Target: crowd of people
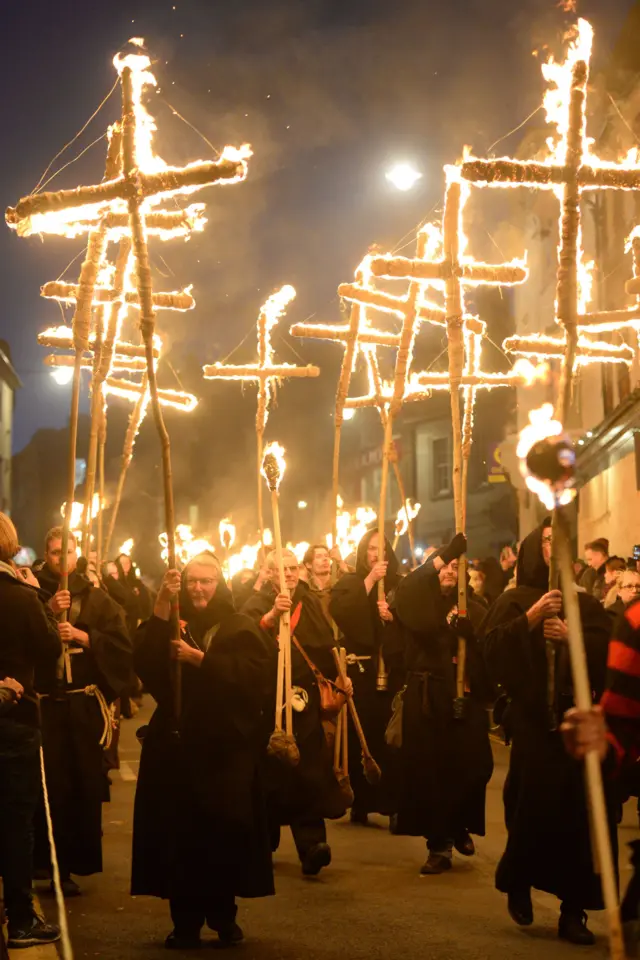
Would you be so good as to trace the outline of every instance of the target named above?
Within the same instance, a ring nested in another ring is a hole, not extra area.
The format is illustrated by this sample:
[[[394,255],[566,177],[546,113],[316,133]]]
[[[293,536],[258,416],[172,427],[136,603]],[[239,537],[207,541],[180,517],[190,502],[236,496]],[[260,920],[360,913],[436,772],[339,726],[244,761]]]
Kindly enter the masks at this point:
[[[61,588],[63,534],[59,527],[46,533],[43,559],[30,568],[16,566],[19,538],[9,518],[0,514],[0,855],[9,945],[18,948],[57,940],[60,931],[36,913],[32,879],[52,875],[51,851],[55,849],[64,896],[81,893],[77,878],[102,871],[102,804],[109,800],[109,770],[116,765],[119,717],[132,717],[142,689],[156,702],[152,720],[137,731],[142,747],[135,801],[131,893],[168,899],[173,928],[164,942],[169,950],[198,947],[205,925],[227,946],[244,938],[237,920],[237,899],[274,895],[273,860],[283,827],[291,829],[303,876],[315,876],[333,861],[325,821],[349,815],[353,825],[366,826],[372,813],[388,816],[391,833],[423,838],[427,846],[421,876],[438,876],[454,867],[454,851],[466,858],[475,855],[475,836],[484,836],[486,791],[493,769],[490,729],[501,730],[511,746],[504,798],[507,844],[495,877],[515,923],[533,923],[532,889],[553,893],[560,902],[559,936],[575,944],[594,944],[585,911],[603,909],[600,880],[594,869],[581,759],[587,749],[599,749],[603,760],[610,831],[615,850],[620,803],[638,790],[632,775],[640,752],[640,649],[640,574],[637,561],[610,557],[606,539],[589,542],[574,569],[592,692],[599,707],[587,713],[574,710],[562,592],[548,587],[553,532],[548,518],[518,545],[505,546],[498,560],[470,561],[465,610],[458,589],[460,561],[468,549],[464,534],[428,552],[422,565],[404,574],[388,540],[381,555],[378,530],[367,532],[352,559],[314,544],[300,564],[292,552],[266,555],[257,571],[244,571],[228,582],[217,556],[204,551],[179,570],[167,570],[155,594],[142,583],[130,558],[123,556],[99,570],[79,555],[74,535],[68,537],[67,587]],[[279,687],[279,641],[282,623],[290,623],[292,743],[273,737]],[[637,920],[639,895],[632,884],[625,899],[624,918]],[[345,722],[348,730],[348,771],[338,761]]]

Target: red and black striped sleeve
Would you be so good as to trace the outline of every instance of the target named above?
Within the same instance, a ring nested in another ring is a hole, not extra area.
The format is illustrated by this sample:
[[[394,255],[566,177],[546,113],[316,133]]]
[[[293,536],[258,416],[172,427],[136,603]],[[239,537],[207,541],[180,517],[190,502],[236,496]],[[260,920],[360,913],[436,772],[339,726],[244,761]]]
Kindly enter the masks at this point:
[[[608,736],[620,764],[626,765],[640,760],[640,600],[632,605],[618,621],[608,650],[607,677],[606,689],[601,701],[609,731]]]

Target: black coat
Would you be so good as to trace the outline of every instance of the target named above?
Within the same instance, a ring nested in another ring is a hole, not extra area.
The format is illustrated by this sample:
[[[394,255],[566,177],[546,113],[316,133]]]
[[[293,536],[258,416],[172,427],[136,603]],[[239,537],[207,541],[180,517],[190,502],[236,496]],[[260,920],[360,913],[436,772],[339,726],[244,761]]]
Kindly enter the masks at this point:
[[[72,599],[70,621],[88,634],[90,643],[88,649],[71,642],[69,660],[72,679],[56,680],[55,670],[40,671],[36,678],[37,691],[44,695],[41,704],[43,749],[58,855],[64,869],[79,875],[87,875],[102,871],[101,819],[103,802],[109,799],[109,784],[104,770],[101,740],[108,721],[93,690],[97,687],[108,704],[132,684],[132,646],[121,607],[101,589],[95,587],[75,571],[69,578],[69,587]],[[58,588],[58,579],[45,568],[36,574],[45,595],[51,596]],[[46,844],[40,836],[37,848],[37,859],[41,865],[47,864]]]
[[[385,744],[385,731],[391,716],[393,696],[404,686],[406,672],[404,660],[404,631],[394,616],[394,622],[382,622],[377,608],[378,594],[377,583],[367,595],[365,581],[369,571],[366,560],[369,541],[378,532],[374,530],[365,535],[358,546],[355,573],[342,576],[332,588],[329,611],[342,633],[342,643],[348,654],[358,657],[369,657],[349,666],[349,674],[354,686],[354,699],[369,748],[384,773],[380,785],[373,786],[367,782],[362,768],[360,746],[353,725],[349,723],[349,774],[355,797],[354,809],[362,813],[376,812],[388,815],[396,810],[393,795],[393,758]],[[389,564],[384,583],[386,599],[391,602],[402,578],[398,572],[398,563],[391,544],[385,540],[385,558]],[[379,690],[377,684],[381,653],[387,675],[386,690]]]
[[[492,694],[475,640],[470,636],[467,642],[467,688],[465,716],[461,719],[455,719],[457,635],[449,622],[457,601],[456,591],[443,596],[436,570],[429,560],[403,580],[395,594],[396,615],[407,631],[406,665],[408,673],[404,701],[398,812],[398,832],[440,840],[454,840],[463,830],[484,836],[486,786],[492,774],[493,760],[489,741],[487,706]],[[485,610],[470,600],[468,614],[472,625],[477,627]]]
[[[552,730],[547,705],[547,662],[542,624],[530,631],[525,612],[547,591],[548,569],[542,557],[540,527],[522,541],[518,558],[517,587],[505,592],[488,613],[482,628],[483,653],[493,680],[502,686],[509,699],[505,720],[512,740],[509,770],[504,791],[505,815],[509,841],[496,873],[496,886],[503,892],[530,886],[556,895],[584,909],[602,909],[599,879],[593,873],[582,764],[568,757],[559,732]],[[586,594],[578,593],[590,679],[597,699],[604,688],[611,619],[597,600]],[[556,659],[557,721],[573,703],[572,684],[566,648],[559,646]]]
[[[320,711],[320,693],[313,673],[300,653],[292,643],[292,683],[304,691],[308,700],[306,708],[301,712],[293,711],[293,731],[300,754],[300,763],[294,768],[270,756],[267,760],[270,820],[273,824],[288,825],[301,819],[337,818],[344,814],[345,808],[333,770],[333,761],[326,739]],[[336,668],[332,653],[334,646],[333,632],[324,614],[321,603],[304,582],[300,581],[292,597],[292,623],[299,607],[299,618],[293,633],[315,666],[329,679],[336,678]],[[272,607],[277,593],[269,583],[259,592],[254,591],[242,610],[257,623]],[[273,730],[277,679],[277,630],[266,630],[273,653],[269,691],[267,699],[267,722],[269,733]]]
[[[61,652],[61,644],[55,622],[47,613],[38,596],[37,590],[14,576],[8,571],[0,571],[0,606],[1,614],[0,637],[0,678],[10,677],[20,682],[24,688],[23,698],[5,713],[6,719],[39,727],[39,713],[35,688],[35,671],[55,672],[55,664]]]
[[[196,612],[188,602],[181,602],[184,640],[206,653],[200,667],[182,665],[182,711],[176,736],[174,732],[169,623],[153,616],[139,628],[135,643],[136,671],[158,703],[144,738],[135,801],[131,893],[137,895],[215,898],[219,896],[259,897],[274,894],[270,847],[261,769],[265,747],[263,705],[272,653],[261,631],[245,616],[234,613],[226,587],[221,583],[205,613]]]

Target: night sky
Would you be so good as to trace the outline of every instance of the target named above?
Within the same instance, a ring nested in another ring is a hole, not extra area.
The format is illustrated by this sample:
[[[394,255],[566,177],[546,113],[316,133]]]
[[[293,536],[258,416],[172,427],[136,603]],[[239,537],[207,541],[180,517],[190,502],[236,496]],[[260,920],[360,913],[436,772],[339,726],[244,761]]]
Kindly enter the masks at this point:
[[[339,320],[336,284],[349,278],[372,241],[390,248],[432,211],[436,216],[443,192],[442,163],[455,161],[467,143],[480,155],[539,105],[544,87],[533,50],[556,45],[569,19],[558,6],[538,0],[259,0],[125,0],[96,4],[66,0],[4,0],[0,17],[7,48],[0,64],[3,142],[0,165],[3,206],[29,193],[54,155],[80,129],[114,83],[113,56],[131,36],[144,36],[160,84],[149,105],[158,122],[157,152],[170,164],[211,157],[211,148],[171,111],[171,105],[216,146],[251,142],[255,153],[245,185],[209,189],[197,197],[207,203],[208,228],[189,243],[152,244],[155,281],[167,290],[193,283],[198,306],[193,314],[160,317],[177,365],[190,356],[202,363],[223,359],[252,330],[260,303],[272,289],[288,281],[299,293],[283,327],[313,315],[322,322]],[[56,278],[83,247],[83,241],[54,238],[21,240],[6,228],[0,234],[0,257],[3,291],[0,336],[7,340],[24,387],[17,399],[15,449],[20,450],[39,426],[64,426],[68,413],[68,390],[55,384],[44,367],[36,332],[61,320],[57,304],[39,299],[40,284]],[[584,0],[577,11],[596,26],[595,69],[604,64],[632,3],[628,0]],[[334,391],[337,348],[291,341],[288,335],[275,341],[282,360],[320,361]],[[105,143],[103,139],[53,181],[50,189],[94,182],[102,176]],[[53,170],[80,153],[119,115],[117,90],[80,139],[54,165]],[[384,170],[395,160],[412,160],[425,176],[410,194],[397,193],[384,179]],[[498,153],[517,147],[517,135],[500,146]],[[162,385],[176,386],[167,370]],[[78,263],[64,277],[75,281]],[[197,389],[204,394],[211,386],[201,381]]]

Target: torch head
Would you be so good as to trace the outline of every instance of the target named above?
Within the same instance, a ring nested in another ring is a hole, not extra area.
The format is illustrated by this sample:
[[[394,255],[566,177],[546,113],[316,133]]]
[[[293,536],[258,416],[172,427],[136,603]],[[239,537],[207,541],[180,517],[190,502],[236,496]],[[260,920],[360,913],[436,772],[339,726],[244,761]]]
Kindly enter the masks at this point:
[[[286,463],[284,459],[284,450],[276,441],[267,446],[265,450],[262,463],[261,472],[267,482],[270,491],[273,492],[278,490],[283,475],[286,468]]]
[[[532,475],[554,487],[558,486],[562,489],[573,484],[575,473],[575,452],[566,434],[537,441],[532,447],[526,457],[527,468]]]
[[[570,439],[559,422],[553,418],[553,409],[550,404],[546,404],[538,410],[532,410],[529,415],[530,423],[521,433],[517,451],[521,472],[529,489],[534,492],[548,509],[569,504],[575,495],[575,452]]]

